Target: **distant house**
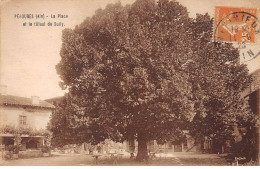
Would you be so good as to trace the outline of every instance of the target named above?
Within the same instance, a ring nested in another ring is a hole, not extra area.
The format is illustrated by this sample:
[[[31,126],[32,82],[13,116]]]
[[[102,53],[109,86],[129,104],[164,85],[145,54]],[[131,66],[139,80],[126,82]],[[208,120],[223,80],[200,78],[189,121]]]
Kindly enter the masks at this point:
[[[40,100],[40,98],[36,96],[33,96],[30,98],[21,97],[9,95],[6,94],[6,86],[1,86],[0,103],[0,144],[7,146],[16,144],[14,138],[18,133],[21,138],[21,144],[24,149],[34,149],[39,147],[45,144],[44,139],[44,133],[46,132],[46,128],[50,118],[52,111],[55,107],[51,104],[45,101]]]
[[[251,109],[256,116],[257,114],[260,119],[260,69],[258,69],[252,73],[251,74],[253,80],[251,84],[243,94],[244,97],[247,98]],[[256,159],[257,158],[259,161],[260,157],[260,128],[258,127],[259,128],[255,128],[256,140],[256,146],[255,150],[257,155]]]
[[[55,106],[59,104],[64,98],[64,96],[60,96],[56,97],[44,100],[47,102],[50,103]]]

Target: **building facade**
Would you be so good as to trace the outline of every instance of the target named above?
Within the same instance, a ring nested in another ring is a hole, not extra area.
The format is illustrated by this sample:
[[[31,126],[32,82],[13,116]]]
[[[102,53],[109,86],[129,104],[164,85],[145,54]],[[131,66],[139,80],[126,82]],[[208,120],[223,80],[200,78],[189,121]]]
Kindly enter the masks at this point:
[[[260,119],[260,69],[258,69],[252,73],[251,74],[252,80],[253,80],[251,84],[248,88],[244,93],[244,97],[247,98],[251,109],[255,115],[257,115]],[[255,138],[256,146],[252,151],[254,151],[250,153],[255,154],[256,158],[259,162],[260,156],[260,127],[256,127],[253,131],[252,135],[253,134],[255,134]]]
[[[46,129],[48,122],[49,122],[52,111],[55,107],[51,104],[45,101],[40,100],[40,98],[36,96],[33,96],[30,98],[21,97],[9,95],[6,94],[6,86],[1,86],[0,103],[0,144],[6,147],[16,144],[15,140],[16,136],[20,138],[20,143],[23,149],[35,149],[40,148],[42,145],[46,144],[44,139],[48,131]]]

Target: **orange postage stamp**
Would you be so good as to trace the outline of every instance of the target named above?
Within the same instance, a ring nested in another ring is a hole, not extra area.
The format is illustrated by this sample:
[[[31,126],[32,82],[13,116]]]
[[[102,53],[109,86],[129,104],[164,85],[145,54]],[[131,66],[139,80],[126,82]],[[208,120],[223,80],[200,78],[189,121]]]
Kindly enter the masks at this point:
[[[215,10],[214,32],[214,41],[230,42],[249,43],[255,43],[255,34],[259,33],[259,30],[256,29],[257,25],[259,21],[257,17],[257,9],[249,8],[244,8],[222,7],[216,7]]]

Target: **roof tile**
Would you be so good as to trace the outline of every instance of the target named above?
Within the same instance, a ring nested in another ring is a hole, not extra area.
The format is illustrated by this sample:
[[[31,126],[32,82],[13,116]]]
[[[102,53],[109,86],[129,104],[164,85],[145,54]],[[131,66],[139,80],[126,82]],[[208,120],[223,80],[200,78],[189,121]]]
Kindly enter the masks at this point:
[[[26,106],[36,107],[47,108],[54,108],[56,107],[51,104],[45,101],[41,100],[40,99],[40,103],[37,105],[32,104],[32,102],[31,98],[19,97],[20,96],[5,95],[1,95],[0,93],[0,105],[9,105]]]

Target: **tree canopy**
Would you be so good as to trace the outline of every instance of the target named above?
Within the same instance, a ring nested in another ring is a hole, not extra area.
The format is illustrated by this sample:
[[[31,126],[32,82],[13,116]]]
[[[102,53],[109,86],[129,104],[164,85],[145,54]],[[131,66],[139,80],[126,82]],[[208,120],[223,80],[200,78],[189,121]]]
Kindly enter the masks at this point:
[[[231,44],[211,42],[211,25],[212,19],[207,15],[198,15],[195,20],[190,18],[186,8],[174,1],[160,0],[156,2],[152,0],[138,0],[131,5],[123,6],[119,3],[108,6],[104,9],[98,9],[93,16],[88,18],[81,24],[74,29],[64,29],[62,37],[61,60],[56,69],[62,80],[61,86],[70,90],[65,100],[59,107],[53,117],[53,127],[54,135],[65,137],[59,129],[64,127],[63,131],[69,134],[76,133],[82,133],[77,141],[86,141],[97,143],[107,138],[118,141],[137,139],[138,143],[138,159],[143,160],[147,153],[146,142],[152,140],[162,143],[169,141],[177,141],[183,137],[183,130],[188,129],[188,125],[193,120],[191,133],[199,133],[203,135],[217,134],[224,131],[227,126],[237,122],[238,118],[244,117],[244,113],[251,115],[239,93],[250,83],[246,66],[239,64],[239,54],[237,49],[233,48]],[[209,24],[198,24],[206,21]]]

